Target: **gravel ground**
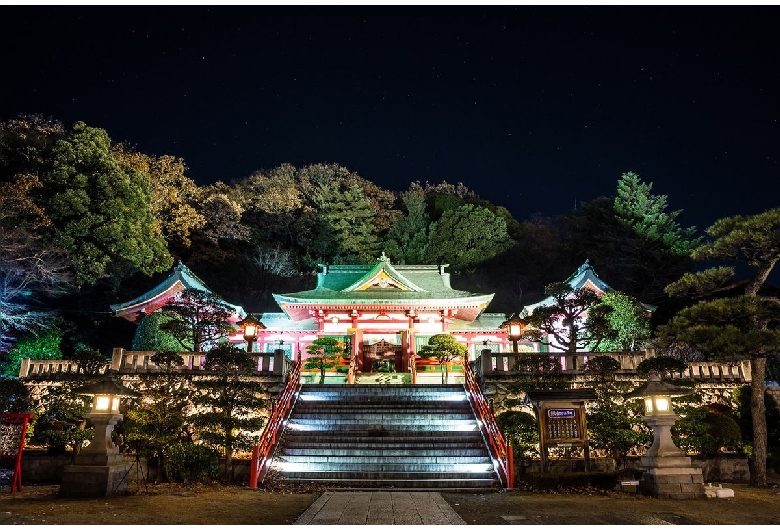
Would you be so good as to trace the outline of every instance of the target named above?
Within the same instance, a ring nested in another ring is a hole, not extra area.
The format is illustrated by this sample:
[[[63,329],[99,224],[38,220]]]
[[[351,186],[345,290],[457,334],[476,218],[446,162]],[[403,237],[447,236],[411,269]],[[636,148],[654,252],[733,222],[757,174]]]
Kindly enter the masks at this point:
[[[11,494],[8,487],[0,489],[0,524],[66,525],[87,524],[143,525],[148,524],[221,525],[254,524],[291,525],[319,496],[324,489],[316,486],[287,491],[276,486],[275,491],[255,490],[240,486],[199,485],[187,486],[166,484],[133,487],[126,494],[96,499],[64,499],[58,497],[59,486],[25,486],[22,491]],[[743,485],[723,485],[735,490],[735,498],[676,501],[647,498],[630,493],[587,491],[542,494],[516,490],[486,494],[442,493],[444,498],[468,525],[534,524],[652,524],[761,525],[780,524],[780,489],[757,490]]]

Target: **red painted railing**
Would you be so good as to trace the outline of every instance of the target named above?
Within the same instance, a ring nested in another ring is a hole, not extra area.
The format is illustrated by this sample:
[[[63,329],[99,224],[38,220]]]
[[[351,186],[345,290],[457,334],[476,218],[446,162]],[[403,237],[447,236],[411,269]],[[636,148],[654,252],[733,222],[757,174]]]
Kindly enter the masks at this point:
[[[253,447],[250,469],[249,487],[256,488],[259,480],[262,484],[273,456],[273,452],[284,426],[284,423],[289,416],[300,386],[301,361],[296,361],[293,370],[289,373],[287,383],[278,403],[274,408],[258,444]]]
[[[491,452],[498,464],[498,474],[507,489],[514,489],[514,474],[513,449],[507,441],[499,428],[494,415],[487,402],[476,380],[476,376],[469,363],[465,361],[463,365],[468,396],[480,422],[480,428],[488,443]]]

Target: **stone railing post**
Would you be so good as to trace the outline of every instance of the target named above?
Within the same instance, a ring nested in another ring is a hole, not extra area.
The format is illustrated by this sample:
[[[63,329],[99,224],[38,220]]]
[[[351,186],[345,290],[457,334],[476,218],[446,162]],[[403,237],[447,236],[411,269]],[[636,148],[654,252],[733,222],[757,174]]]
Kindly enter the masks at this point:
[[[275,349],[273,356],[274,361],[273,374],[276,375],[285,375],[285,362],[286,358],[285,351],[281,349]]]
[[[21,362],[20,368],[19,375],[20,378],[28,376],[30,368],[30,363],[31,359],[29,358],[23,358]]]
[[[124,349],[119,347],[115,347],[112,351],[111,367],[110,365],[111,370],[115,372],[119,372],[121,367],[124,354]]]
[[[493,354],[491,350],[487,349],[482,350],[481,357],[481,366],[480,375],[484,375],[489,374],[493,372]]]

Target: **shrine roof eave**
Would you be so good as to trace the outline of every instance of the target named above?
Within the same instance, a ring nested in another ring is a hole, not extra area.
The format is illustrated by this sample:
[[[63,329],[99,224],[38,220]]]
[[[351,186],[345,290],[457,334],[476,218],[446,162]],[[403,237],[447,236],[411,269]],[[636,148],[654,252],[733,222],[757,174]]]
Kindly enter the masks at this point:
[[[322,298],[318,299],[301,298],[279,295],[273,295],[282,310],[295,320],[299,320],[311,317],[311,310],[342,311],[350,311],[354,310],[363,311],[403,311],[411,309],[418,311],[435,311],[451,309],[458,309],[454,317],[463,320],[473,320],[492,302],[493,294],[454,298],[396,298],[386,297],[380,300],[376,298],[364,299],[357,297],[335,297],[331,299]]]
[[[151,306],[153,310],[160,306],[159,301],[171,297],[176,293],[185,289],[196,289],[210,294],[214,294],[203,281],[190,271],[183,263],[179,262],[170,275],[151,290],[127,302],[115,304],[109,306],[115,316],[127,318],[131,315],[144,311],[147,306]],[[238,317],[245,317],[245,312],[243,307],[229,303],[223,300],[222,302],[232,310]]]

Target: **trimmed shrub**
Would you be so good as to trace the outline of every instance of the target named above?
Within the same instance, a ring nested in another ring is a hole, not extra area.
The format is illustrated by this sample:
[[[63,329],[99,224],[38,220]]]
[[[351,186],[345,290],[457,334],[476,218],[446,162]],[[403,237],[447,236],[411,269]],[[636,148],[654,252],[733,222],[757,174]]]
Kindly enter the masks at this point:
[[[689,453],[697,453],[706,457],[714,456],[722,452],[723,448],[730,450],[739,450],[741,443],[741,433],[738,423],[729,415],[711,412],[704,406],[690,410],[678,420],[672,430],[673,440],[677,446]]]
[[[190,483],[207,483],[218,477],[219,455],[218,451],[207,446],[189,443],[171,445],[168,451],[168,455],[165,464],[165,470],[169,479],[175,482]]]
[[[161,325],[172,320],[174,317],[162,311],[155,311],[145,316],[138,325],[131,348],[135,351],[169,351],[180,352],[185,350],[179,341],[167,332],[161,329]]]

